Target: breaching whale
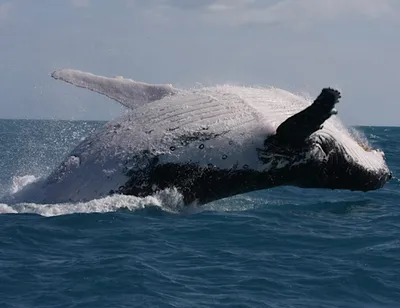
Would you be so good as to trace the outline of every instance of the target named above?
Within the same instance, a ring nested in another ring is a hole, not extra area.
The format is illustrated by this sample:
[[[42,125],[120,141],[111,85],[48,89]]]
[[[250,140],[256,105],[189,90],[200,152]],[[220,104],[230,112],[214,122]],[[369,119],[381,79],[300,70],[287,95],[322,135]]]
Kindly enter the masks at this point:
[[[347,130],[337,117],[335,107],[342,95],[337,90],[325,87],[313,102],[283,90],[272,88],[255,88],[224,85],[187,90],[177,89],[170,85],[152,85],[120,77],[110,78],[70,69],[61,69],[52,73],[52,77],[102,94],[122,104],[129,111],[117,119],[107,123],[76,146],[41,185],[41,201],[46,203],[87,201],[113,194],[133,195],[142,197],[167,188],[175,188],[182,194],[185,204],[193,203],[202,204],[238,194],[280,186],[288,185],[306,188],[322,188],[367,191],[381,188],[391,177],[383,151],[371,149]]]

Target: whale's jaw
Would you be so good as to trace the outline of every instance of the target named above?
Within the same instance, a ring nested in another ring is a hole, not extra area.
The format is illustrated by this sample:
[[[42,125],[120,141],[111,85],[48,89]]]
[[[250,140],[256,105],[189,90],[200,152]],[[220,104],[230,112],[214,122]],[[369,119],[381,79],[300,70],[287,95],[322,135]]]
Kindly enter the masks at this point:
[[[339,162],[344,161],[343,157],[328,159],[327,165],[327,169],[330,174],[328,177],[323,180],[328,188],[341,189],[345,189],[353,191],[362,191],[364,192],[376,190],[381,188],[392,179],[392,174],[389,169],[385,166],[377,170],[369,169],[346,157],[347,160],[344,164]]]

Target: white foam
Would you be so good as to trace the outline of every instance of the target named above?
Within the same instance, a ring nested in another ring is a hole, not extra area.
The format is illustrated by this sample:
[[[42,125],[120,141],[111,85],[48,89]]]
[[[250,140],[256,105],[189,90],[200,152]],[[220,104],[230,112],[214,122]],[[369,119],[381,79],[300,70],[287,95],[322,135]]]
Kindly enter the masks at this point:
[[[103,213],[116,212],[121,210],[134,211],[151,207],[155,207],[170,213],[178,213],[184,208],[182,195],[175,189],[167,189],[154,194],[154,195],[141,198],[141,197],[118,195],[109,196],[104,198],[92,200],[88,202],[71,203],[49,204],[24,203],[10,204],[0,204],[0,214],[36,214],[47,217],[83,213]]]
[[[33,175],[25,175],[23,176],[14,176],[12,180],[12,184],[10,189],[10,193],[13,194],[14,194],[20,191],[25,187],[30,184],[35,182],[39,180],[37,179],[40,179]]]

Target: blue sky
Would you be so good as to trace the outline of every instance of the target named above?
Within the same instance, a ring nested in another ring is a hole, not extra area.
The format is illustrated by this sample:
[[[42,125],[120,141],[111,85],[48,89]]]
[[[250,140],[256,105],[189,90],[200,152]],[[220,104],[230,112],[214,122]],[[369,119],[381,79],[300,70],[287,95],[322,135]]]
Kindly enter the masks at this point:
[[[148,83],[170,83],[176,86],[211,85],[225,83],[252,85],[270,85],[296,92],[306,92],[315,97],[324,86],[339,87],[343,97],[338,108],[340,116],[346,124],[377,125],[400,125],[400,102],[398,98],[400,62],[400,1],[396,0],[115,0],[111,1],[95,0],[0,0],[0,90],[2,97],[0,104],[0,118],[110,119],[121,113],[122,109],[117,103],[94,93],[51,79],[49,74],[57,68],[72,68],[108,76],[120,75]]]

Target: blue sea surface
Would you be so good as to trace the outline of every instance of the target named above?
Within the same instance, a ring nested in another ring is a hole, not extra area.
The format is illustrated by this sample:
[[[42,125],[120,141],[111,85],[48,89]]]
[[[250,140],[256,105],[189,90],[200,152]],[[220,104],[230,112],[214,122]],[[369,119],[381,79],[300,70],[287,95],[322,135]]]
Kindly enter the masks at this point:
[[[319,307],[400,307],[400,183],[397,177],[400,171],[400,128],[388,127],[360,127],[372,145],[384,150],[390,167],[395,177],[382,189],[367,193],[282,187],[233,197],[206,205],[201,210],[176,212],[169,211],[152,199],[114,197],[77,204],[0,204],[0,308],[93,307]],[[79,141],[103,123],[58,121],[0,120],[0,196],[17,189],[30,181],[47,175]]]

